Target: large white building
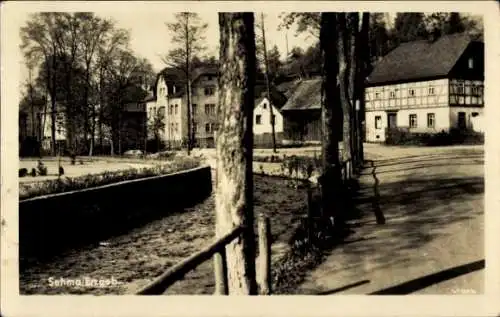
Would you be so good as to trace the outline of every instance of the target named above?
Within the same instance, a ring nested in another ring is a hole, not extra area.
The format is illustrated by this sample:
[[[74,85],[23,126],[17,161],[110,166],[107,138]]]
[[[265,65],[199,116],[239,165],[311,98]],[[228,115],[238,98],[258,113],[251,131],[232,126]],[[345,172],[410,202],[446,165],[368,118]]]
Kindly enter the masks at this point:
[[[482,131],[481,123],[484,105],[484,43],[470,40],[466,34],[454,34],[441,37],[435,41],[426,40],[404,43],[397,47],[376,64],[367,81],[365,121],[367,142],[383,142],[386,138],[387,129],[400,128],[417,133],[435,133],[452,129],[465,129]]]
[[[167,68],[158,75],[155,85],[156,103],[148,106],[148,115],[153,110],[165,109],[164,114],[165,130],[163,134],[166,142],[171,145],[179,145],[188,138],[187,110],[187,97],[184,76],[175,70]],[[194,135],[196,145],[202,147],[214,145],[214,133],[218,126],[216,110],[217,110],[219,92],[218,87],[218,68],[214,66],[196,68],[193,73],[191,87],[191,102],[192,106]],[[256,84],[253,131],[255,136],[254,143],[260,143],[270,138],[272,129],[268,98],[263,97],[266,92],[262,84]],[[275,131],[278,136],[283,132],[283,119],[280,110],[287,98],[275,89],[271,89],[271,96],[273,107],[273,113],[275,117]]]

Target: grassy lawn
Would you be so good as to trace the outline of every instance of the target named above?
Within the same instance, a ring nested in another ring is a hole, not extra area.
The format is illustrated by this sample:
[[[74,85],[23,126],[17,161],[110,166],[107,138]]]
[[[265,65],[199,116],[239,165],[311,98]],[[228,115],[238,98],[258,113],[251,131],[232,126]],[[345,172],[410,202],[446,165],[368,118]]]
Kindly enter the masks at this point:
[[[182,212],[177,213],[135,229],[125,235],[112,238],[104,244],[91,246],[80,250],[73,250],[58,257],[49,263],[38,263],[20,272],[20,294],[84,294],[132,294],[171,266],[201,249],[213,240],[215,223],[214,206],[214,199],[213,195],[203,203]],[[265,213],[270,217],[272,234],[275,240],[273,244],[273,259],[286,250],[290,239],[294,232],[294,228],[300,221],[300,216],[306,213],[305,206],[306,192],[292,188],[282,179],[259,176],[255,176],[255,214]],[[209,294],[213,293],[214,283],[212,261],[207,261],[171,287],[166,294]],[[50,287],[48,281],[49,277],[58,278],[82,278],[87,277],[99,279],[115,278],[123,284],[113,288],[98,288]]]

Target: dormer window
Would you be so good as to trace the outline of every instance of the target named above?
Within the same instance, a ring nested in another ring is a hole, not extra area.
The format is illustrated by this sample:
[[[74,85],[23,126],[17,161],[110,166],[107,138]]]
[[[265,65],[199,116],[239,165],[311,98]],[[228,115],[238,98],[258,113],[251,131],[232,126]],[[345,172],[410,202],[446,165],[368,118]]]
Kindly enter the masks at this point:
[[[468,67],[469,69],[473,69],[474,67],[474,62],[473,58],[469,58],[468,61]]]

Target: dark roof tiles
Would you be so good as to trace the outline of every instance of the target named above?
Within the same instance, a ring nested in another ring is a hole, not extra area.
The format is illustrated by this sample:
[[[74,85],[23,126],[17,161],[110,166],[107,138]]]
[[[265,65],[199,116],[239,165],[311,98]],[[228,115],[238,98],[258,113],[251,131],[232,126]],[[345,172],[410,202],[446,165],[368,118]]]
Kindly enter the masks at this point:
[[[442,36],[434,42],[423,40],[404,43],[400,45],[390,52],[374,66],[374,69],[369,76],[367,80],[367,85],[374,85],[392,82],[410,81],[427,78],[446,76],[452,69],[471,41],[470,37],[463,33]]]
[[[305,80],[301,82],[295,87],[295,91],[291,94],[287,101],[281,110],[283,111],[298,110],[321,109],[321,92],[322,82],[321,77],[316,79]]]

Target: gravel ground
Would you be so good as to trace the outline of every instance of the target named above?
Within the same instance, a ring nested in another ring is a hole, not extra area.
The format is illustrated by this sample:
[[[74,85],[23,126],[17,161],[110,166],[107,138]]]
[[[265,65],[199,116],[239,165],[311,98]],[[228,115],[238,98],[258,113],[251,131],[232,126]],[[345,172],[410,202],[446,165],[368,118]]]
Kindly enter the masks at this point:
[[[171,266],[201,249],[214,237],[214,197],[212,196],[202,203],[181,213],[174,214],[135,229],[124,235],[112,238],[102,244],[68,252],[58,257],[49,263],[38,263],[20,273],[20,294],[132,294]],[[305,192],[288,187],[287,183],[278,178],[255,176],[255,214],[265,213],[271,217],[271,230],[276,239],[273,248],[273,257],[278,255],[274,250],[283,250],[293,233],[292,227],[299,222],[299,217],[305,213]],[[207,261],[171,287],[166,294],[212,294],[214,285],[212,261]],[[114,279],[121,284],[107,287],[97,287],[55,286],[55,282],[61,278],[82,280],[88,277],[94,279]]]

